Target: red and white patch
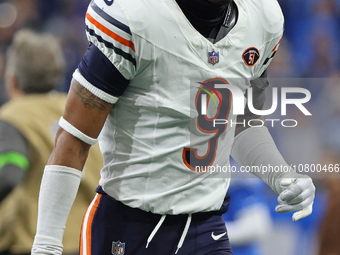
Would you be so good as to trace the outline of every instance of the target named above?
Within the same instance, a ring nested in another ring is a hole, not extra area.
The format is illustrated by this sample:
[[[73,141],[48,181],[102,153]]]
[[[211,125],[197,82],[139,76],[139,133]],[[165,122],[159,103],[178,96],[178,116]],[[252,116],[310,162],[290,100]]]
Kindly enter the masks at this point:
[[[250,67],[255,65],[259,59],[260,58],[260,54],[258,49],[254,47],[253,47],[246,49],[242,56],[242,58],[247,66],[251,66]]]

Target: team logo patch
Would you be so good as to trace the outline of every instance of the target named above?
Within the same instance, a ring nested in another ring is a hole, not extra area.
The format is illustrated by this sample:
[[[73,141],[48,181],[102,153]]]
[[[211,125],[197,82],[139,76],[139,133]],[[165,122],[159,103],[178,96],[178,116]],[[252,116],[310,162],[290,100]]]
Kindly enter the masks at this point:
[[[124,255],[125,253],[125,243],[123,243],[119,241],[115,242],[113,242],[112,245],[112,254],[115,255]]]
[[[212,52],[208,52],[208,62],[214,65],[218,63],[219,61],[219,52],[215,52],[214,49]]]
[[[252,67],[250,66],[254,66],[259,59],[260,58],[260,54],[258,49],[254,47],[250,47],[252,48],[248,48],[243,54],[242,57],[246,65]]]

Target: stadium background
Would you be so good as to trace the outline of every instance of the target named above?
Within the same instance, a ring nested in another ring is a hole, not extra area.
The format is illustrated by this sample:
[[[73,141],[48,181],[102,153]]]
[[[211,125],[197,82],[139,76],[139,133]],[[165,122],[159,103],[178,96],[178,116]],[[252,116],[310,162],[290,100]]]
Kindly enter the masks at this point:
[[[315,163],[340,162],[340,135],[339,131],[340,114],[340,0],[279,0],[285,16],[285,34],[279,51],[269,69],[269,76],[282,79],[281,86],[288,86],[286,78],[298,78],[312,93],[312,99],[309,106],[313,111],[313,118],[301,118],[300,114],[291,113],[299,122],[299,128],[291,132],[278,127],[271,130],[277,145],[289,163]],[[87,47],[84,25],[84,16],[89,0],[16,0],[6,1],[0,0],[0,105],[7,101],[4,89],[4,74],[5,52],[12,39],[13,34],[21,28],[26,27],[54,34],[60,39],[66,60],[66,79],[60,86],[60,90],[67,91],[71,76],[78,64]],[[273,211],[276,197],[267,190],[268,196],[266,200],[271,211],[274,223],[270,240],[264,243],[265,254],[287,255],[302,254],[312,255],[317,254],[318,238],[320,226],[327,206],[327,187],[338,180],[329,178],[325,180],[317,179],[316,183],[318,194],[313,215],[299,223],[294,224],[290,220],[290,216],[277,216]],[[308,85],[310,78],[317,81],[317,85]]]

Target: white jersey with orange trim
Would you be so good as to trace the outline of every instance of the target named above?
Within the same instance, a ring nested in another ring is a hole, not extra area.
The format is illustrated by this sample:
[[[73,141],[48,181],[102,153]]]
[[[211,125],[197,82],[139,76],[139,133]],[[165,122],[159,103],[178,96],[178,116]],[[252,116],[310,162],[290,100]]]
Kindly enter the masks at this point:
[[[278,47],[283,31],[283,16],[277,0],[234,0],[239,12],[237,24],[226,37],[214,44],[202,36],[188,21],[175,0],[93,0],[89,6],[86,18],[88,40],[98,48],[130,83],[122,95],[118,97],[102,90],[90,82],[77,70],[73,77],[93,93],[104,100],[116,104],[108,117],[101,134],[100,145],[104,158],[104,167],[101,172],[100,184],[107,194],[129,206],[160,214],[185,214],[218,210],[221,205],[229,187],[230,177],[228,173],[217,179],[208,173],[198,172],[210,167],[225,167],[229,165],[229,157],[234,138],[235,126],[225,124],[222,129],[210,130],[202,128],[203,122],[212,122],[211,118],[202,117],[198,108],[200,92],[205,89],[214,93],[213,84],[229,85],[234,78],[241,82],[234,82],[243,94],[250,85],[249,81],[259,77],[267,68]],[[208,106],[208,114],[224,114],[225,119],[236,122],[236,117],[233,113],[232,94],[215,94],[216,101],[228,100],[228,104],[224,107],[211,105],[212,99]]]

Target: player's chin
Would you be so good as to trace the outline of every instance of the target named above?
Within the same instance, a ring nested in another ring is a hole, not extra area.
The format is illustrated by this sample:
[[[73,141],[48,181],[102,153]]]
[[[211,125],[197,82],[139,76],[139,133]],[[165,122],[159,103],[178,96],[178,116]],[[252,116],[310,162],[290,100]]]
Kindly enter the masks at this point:
[[[231,0],[206,0],[213,4],[220,5],[227,5],[233,1]]]

